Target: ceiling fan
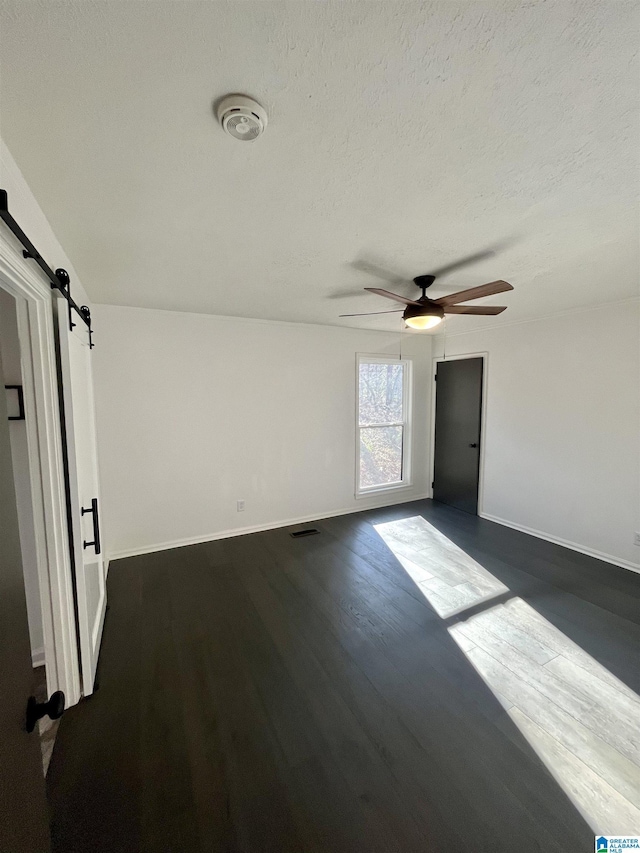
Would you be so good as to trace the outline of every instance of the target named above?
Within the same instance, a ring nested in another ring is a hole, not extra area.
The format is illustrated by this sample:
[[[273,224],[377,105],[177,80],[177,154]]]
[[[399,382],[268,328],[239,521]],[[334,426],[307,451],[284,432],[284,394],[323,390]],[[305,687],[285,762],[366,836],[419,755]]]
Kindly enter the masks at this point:
[[[420,330],[432,328],[439,324],[446,314],[489,315],[496,315],[506,310],[506,306],[476,306],[460,305],[460,303],[513,290],[513,286],[505,281],[499,280],[455,293],[433,300],[427,297],[426,291],[436,279],[436,275],[420,275],[413,279],[414,284],[422,290],[422,294],[416,301],[383,289],[367,287],[363,290],[389,298],[406,306],[402,312],[403,320],[408,327]],[[401,309],[389,311],[339,315],[343,317],[367,316],[375,314],[400,313]],[[473,260],[469,258],[465,262]]]

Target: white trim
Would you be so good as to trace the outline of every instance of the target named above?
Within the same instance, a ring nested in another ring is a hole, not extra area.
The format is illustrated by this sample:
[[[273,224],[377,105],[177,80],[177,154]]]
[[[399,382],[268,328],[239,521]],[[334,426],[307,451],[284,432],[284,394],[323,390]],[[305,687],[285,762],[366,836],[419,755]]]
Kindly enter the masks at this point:
[[[278,320],[230,315],[226,315],[150,307],[137,306],[98,302],[92,299],[92,307],[103,308],[125,308],[129,310],[152,312],[161,314],[182,315],[220,322],[236,321],[240,323],[251,324],[284,326],[307,330],[315,330],[325,331],[329,329],[339,332],[348,332],[359,331],[369,334],[383,335],[393,338],[397,347],[398,330],[386,330],[366,328],[341,324]],[[406,328],[402,330],[402,334],[419,335],[424,335],[424,330],[418,331]]]
[[[409,497],[399,500],[394,500],[392,504],[385,503],[364,507],[352,507],[324,513],[321,517],[316,514],[283,520],[278,522],[232,529],[210,534],[169,541],[141,547],[122,550],[109,555],[109,562],[171,549],[271,530],[350,514],[354,514],[427,499],[429,495],[423,494]],[[483,513],[478,516],[484,519],[586,555],[634,572],[640,573],[640,565],[622,559],[537,530],[487,513]]]
[[[433,487],[435,467],[435,431],[437,383],[435,377],[437,363],[476,358],[483,358],[480,445],[478,487],[477,515],[482,517],[482,510],[484,499],[484,480],[485,458],[486,428],[486,414],[488,406],[488,368],[489,352],[468,353],[448,356],[432,356],[432,374],[431,379],[432,387],[431,398],[432,402],[431,409],[430,442],[429,497],[433,499]]]
[[[378,354],[356,353],[355,386],[355,482],[354,497],[358,500],[364,498],[395,491],[405,490],[412,487],[413,482],[412,461],[412,435],[413,387],[413,362],[411,358],[399,358]],[[359,418],[359,368],[361,363],[388,364],[397,364],[403,368],[403,423],[381,424],[376,426],[401,426],[403,431],[402,436],[402,479],[397,482],[364,488],[360,488],[360,429],[375,426],[360,427]]]
[[[209,534],[164,542],[141,547],[122,550],[109,554],[109,561],[117,560],[166,550],[254,533],[263,532],[271,530],[309,522],[377,509],[423,500],[428,497],[425,493],[399,499],[394,499],[391,503],[387,502],[377,503],[367,506],[350,507],[323,513],[322,515],[315,514],[282,520],[277,522],[231,529]]]
[[[381,495],[388,492],[395,492],[412,488],[412,483],[408,482],[400,481],[396,483],[393,483],[361,489],[354,494],[354,499],[359,500],[372,496]]]
[[[92,299],[93,306],[108,308],[124,308],[131,310],[154,312],[174,315],[179,314],[221,321],[235,321],[246,323],[287,326],[299,328],[324,330],[331,329],[348,332],[359,331],[367,333],[397,337],[398,331],[391,329],[386,330],[366,328],[342,324],[279,320],[187,311],[129,305],[123,305],[119,303],[102,303]],[[447,338],[455,336],[502,328],[507,326],[540,321],[596,310],[602,310],[602,304],[579,306],[550,314],[510,321],[495,322],[481,327],[445,333]],[[401,334],[428,336],[436,339],[444,335],[443,323],[430,330],[413,330],[405,326]],[[607,303],[607,307],[637,302],[640,297],[634,296]]]
[[[32,651],[32,667],[35,668],[42,666],[46,664],[45,653],[44,647],[40,647]]]
[[[67,707],[77,703],[81,697],[66,511],[65,487],[52,310],[50,285],[35,265],[25,263],[19,243],[4,225],[0,231],[0,286],[16,299],[25,402],[39,584],[43,618],[44,649],[48,691],[64,690]]]
[[[486,513],[481,513],[480,516],[484,519],[566,548],[595,558],[633,572],[640,573],[640,565],[620,558],[541,531]]]
[[[496,322],[482,326],[458,331],[446,332],[446,338],[495,330],[513,326],[556,319],[594,311],[602,311],[603,307],[601,303],[596,305],[582,306],[536,317],[524,318],[517,320]],[[605,307],[610,308],[618,306],[637,303],[640,299],[638,296],[629,297],[613,302],[607,302]],[[444,329],[432,336],[433,338],[445,337]]]

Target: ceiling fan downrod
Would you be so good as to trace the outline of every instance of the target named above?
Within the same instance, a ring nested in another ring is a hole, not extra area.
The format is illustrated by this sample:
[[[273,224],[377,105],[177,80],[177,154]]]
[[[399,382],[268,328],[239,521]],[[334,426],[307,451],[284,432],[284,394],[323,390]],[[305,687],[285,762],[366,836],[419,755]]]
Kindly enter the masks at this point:
[[[422,295],[421,299],[426,299],[426,290],[432,285],[436,278],[436,276],[432,275],[420,275],[413,279],[414,283],[422,290]]]

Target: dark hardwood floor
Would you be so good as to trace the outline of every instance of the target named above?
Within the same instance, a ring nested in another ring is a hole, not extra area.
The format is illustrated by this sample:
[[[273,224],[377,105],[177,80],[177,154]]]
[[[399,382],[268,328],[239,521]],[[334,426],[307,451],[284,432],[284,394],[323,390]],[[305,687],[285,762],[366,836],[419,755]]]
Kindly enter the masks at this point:
[[[639,811],[640,576],[432,502],[426,501],[314,522],[321,535],[292,540],[286,528],[113,562],[108,579],[109,602],[95,695],[67,713],[61,723],[47,780],[56,853],[235,851],[322,851],[326,853],[437,851],[579,853],[592,850],[594,832],[631,832]]]

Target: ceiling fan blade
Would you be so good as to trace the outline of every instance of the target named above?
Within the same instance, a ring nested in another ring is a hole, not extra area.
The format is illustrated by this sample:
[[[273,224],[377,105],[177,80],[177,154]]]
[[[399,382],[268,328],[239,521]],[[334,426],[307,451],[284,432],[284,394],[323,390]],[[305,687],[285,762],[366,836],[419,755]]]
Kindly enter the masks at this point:
[[[378,312],[371,312],[351,314],[339,315],[339,317],[348,317],[369,316],[379,314],[402,313],[402,309],[396,309],[394,310]]]
[[[473,306],[460,305],[456,306],[444,306],[444,314],[492,315],[496,315],[501,313],[505,310],[507,306]]]
[[[438,304],[444,307],[479,298],[513,290],[513,286],[504,280],[499,280],[473,288],[468,289],[433,300]]]
[[[332,300],[353,298],[357,296],[362,296],[362,288],[360,287],[356,289],[344,290],[337,290],[332,292],[327,295],[327,298]]]
[[[490,248],[471,254],[451,263],[430,271],[430,274],[439,277],[453,271],[472,264],[484,259],[495,256],[495,249]]]
[[[393,271],[387,269],[374,261],[360,258],[354,261],[350,264],[353,269],[369,274],[382,279],[396,285],[411,283],[411,279],[403,276]]]
[[[415,301],[383,289],[366,287],[365,290],[369,292],[375,293],[384,297],[392,299],[405,305],[416,305],[421,304]]]

